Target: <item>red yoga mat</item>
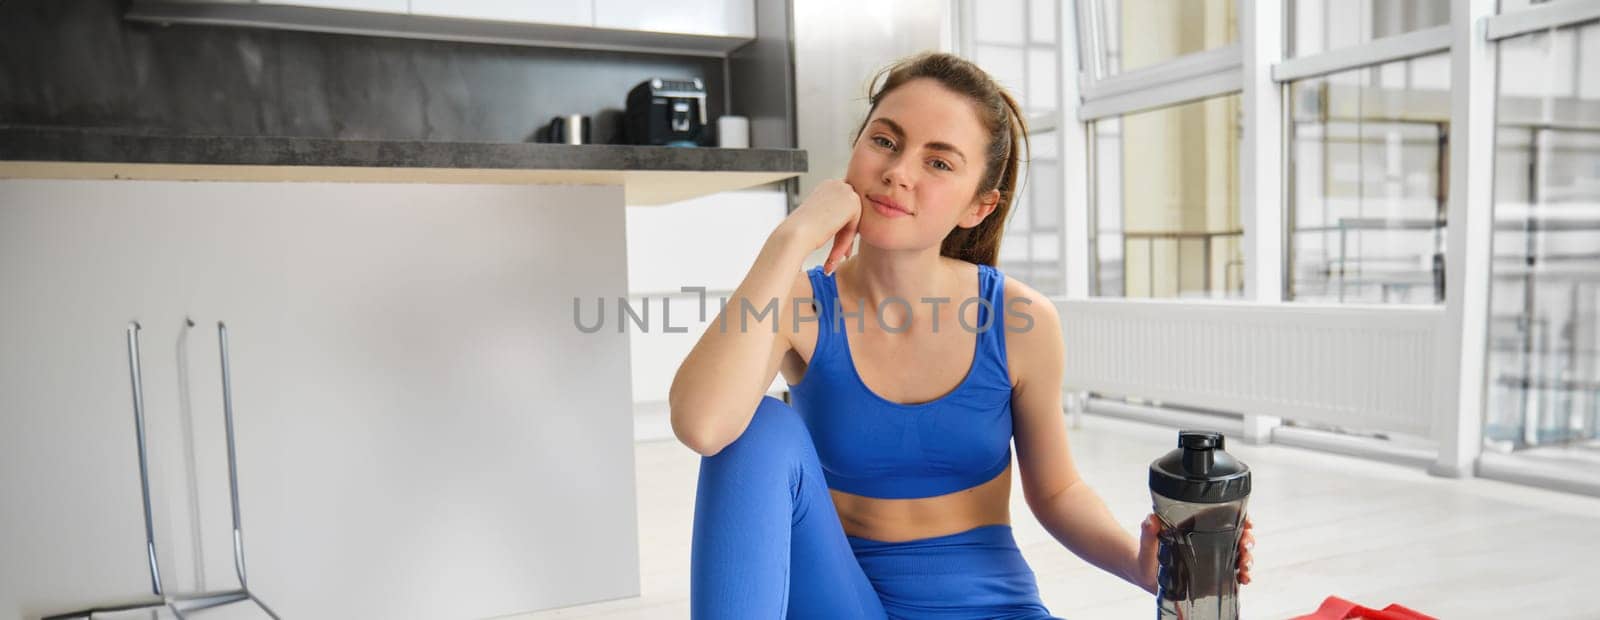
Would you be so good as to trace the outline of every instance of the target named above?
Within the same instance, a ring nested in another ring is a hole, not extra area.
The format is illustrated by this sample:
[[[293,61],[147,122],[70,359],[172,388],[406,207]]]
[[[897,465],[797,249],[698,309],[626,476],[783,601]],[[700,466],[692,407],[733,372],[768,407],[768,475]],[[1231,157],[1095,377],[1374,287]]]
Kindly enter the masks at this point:
[[[1381,610],[1372,609],[1335,596],[1329,596],[1317,611],[1310,614],[1296,617],[1290,620],[1439,620],[1435,618],[1397,604],[1392,604]]]

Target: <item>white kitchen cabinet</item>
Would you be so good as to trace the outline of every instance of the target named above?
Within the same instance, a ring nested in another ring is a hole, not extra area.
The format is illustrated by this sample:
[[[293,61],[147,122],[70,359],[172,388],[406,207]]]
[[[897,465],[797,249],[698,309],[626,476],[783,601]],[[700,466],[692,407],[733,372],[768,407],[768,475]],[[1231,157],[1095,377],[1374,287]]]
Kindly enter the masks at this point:
[[[594,0],[594,25],[598,28],[749,38],[755,37],[755,13],[754,0],[689,0],[668,3],[657,0]]]
[[[602,0],[265,0],[256,3],[236,0],[132,0],[123,19],[160,24],[193,23],[465,42],[647,53],[660,53],[725,58],[754,39],[754,0],[693,0],[677,3]]]
[[[408,0],[271,0],[262,4],[288,5],[321,8],[404,14],[408,11]]]
[[[543,0],[539,1],[515,0],[410,0],[410,12],[415,15],[578,26],[594,26],[594,5],[592,0]]]
[[[0,180],[0,406],[7,424],[0,441],[0,606],[6,617],[35,617],[149,595],[124,330],[129,320],[141,320],[144,385],[157,547],[167,588],[175,592],[234,587],[215,322],[228,323],[243,525],[251,587],[285,618],[446,618],[488,617],[638,595],[638,553],[627,336],[611,329],[585,334],[575,324],[573,300],[615,299],[626,292],[623,193],[617,186],[460,185],[340,183]]]

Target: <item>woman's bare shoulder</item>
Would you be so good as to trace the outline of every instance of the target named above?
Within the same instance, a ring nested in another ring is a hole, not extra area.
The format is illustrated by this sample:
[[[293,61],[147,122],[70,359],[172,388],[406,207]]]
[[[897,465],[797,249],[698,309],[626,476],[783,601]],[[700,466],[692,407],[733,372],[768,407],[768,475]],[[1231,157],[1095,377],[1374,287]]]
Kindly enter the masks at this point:
[[[1063,355],[1063,346],[1059,312],[1054,301],[1031,286],[1008,275],[1004,280],[1003,297],[1005,324],[1004,336],[1007,344],[1008,366],[1012,369],[1011,382],[1013,386],[1027,379],[1019,370],[1052,368],[1055,364],[1040,363]]]
[[[1047,320],[1058,321],[1055,301],[1032,286],[1006,273],[1003,279],[1003,303],[1006,310],[1008,325],[1015,321],[1025,321],[1030,318],[1035,321]]]

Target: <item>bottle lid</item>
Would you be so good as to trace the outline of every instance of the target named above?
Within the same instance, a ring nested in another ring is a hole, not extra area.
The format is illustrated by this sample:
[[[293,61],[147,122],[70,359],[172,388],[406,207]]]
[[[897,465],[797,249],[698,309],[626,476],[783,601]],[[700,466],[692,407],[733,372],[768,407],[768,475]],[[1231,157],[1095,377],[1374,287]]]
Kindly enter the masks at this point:
[[[1178,448],[1151,462],[1149,478],[1150,489],[1161,496],[1180,501],[1199,503],[1221,503],[1235,501],[1250,495],[1251,477],[1249,467],[1224,451],[1224,435],[1208,431],[1179,431]]]

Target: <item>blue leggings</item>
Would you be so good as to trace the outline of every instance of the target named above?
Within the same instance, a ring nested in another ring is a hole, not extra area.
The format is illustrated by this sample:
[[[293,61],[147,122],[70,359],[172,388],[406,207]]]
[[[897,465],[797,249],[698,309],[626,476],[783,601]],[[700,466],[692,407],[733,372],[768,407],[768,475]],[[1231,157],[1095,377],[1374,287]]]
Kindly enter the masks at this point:
[[[810,435],[797,411],[770,395],[762,400],[744,434],[717,454],[701,459],[694,513],[690,584],[693,620],[807,618],[883,620],[893,618],[1056,620],[1040,601],[1034,574],[1017,549],[1009,524],[984,525],[959,533],[902,542],[885,542],[845,535],[834,506]]]

